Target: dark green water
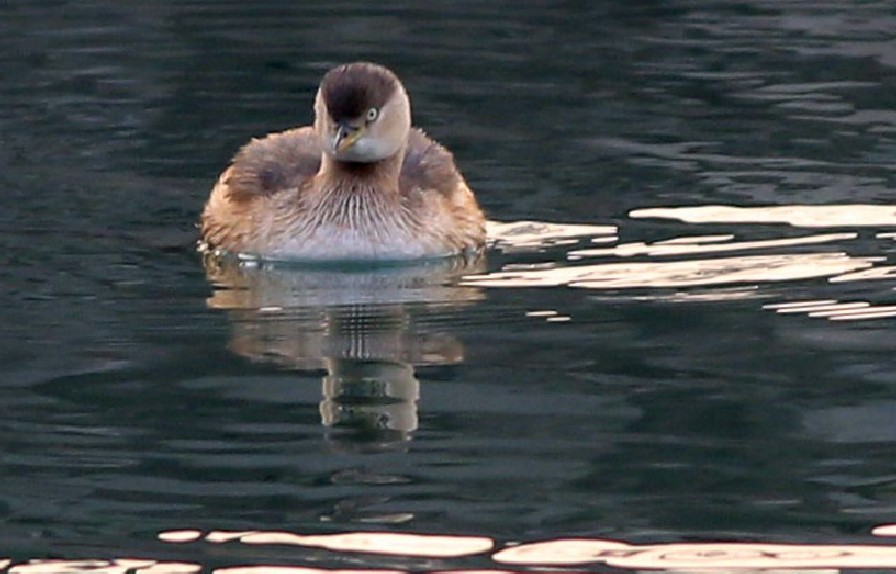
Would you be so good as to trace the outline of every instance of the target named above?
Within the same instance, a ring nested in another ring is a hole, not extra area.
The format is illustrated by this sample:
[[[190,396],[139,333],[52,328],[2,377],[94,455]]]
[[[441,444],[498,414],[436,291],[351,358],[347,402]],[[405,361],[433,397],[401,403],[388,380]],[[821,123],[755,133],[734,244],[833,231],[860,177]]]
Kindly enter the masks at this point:
[[[485,2],[78,2],[14,0],[0,3],[0,249],[0,552],[19,564],[30,558],[166,558],[212,567],[264,563],[364,568],[497,567],[486,554],[467,562],[410,562],[289,547],[165,543],[157,534],[180,529],[326,533],[356,530],[494,537],[499,545],[574,536],[606,538],[633,544],[703,541],[832,543],[887,542],[870,534],[876,525],[896,522],[896,276],[894,272],[896,164],[896,15],[890,2],[729,1]],[[359,59],[380,61],[398,71],[412,96],[416,124],[450,148],[492,221],[558,224],[498,230],[486,260],[461,265],[349,270],[205,266],[190,244],[207,191],[236,148],[251,137],[309,122],[316,82],[332,64]],[[570,224],[607,226],[562,239]]]

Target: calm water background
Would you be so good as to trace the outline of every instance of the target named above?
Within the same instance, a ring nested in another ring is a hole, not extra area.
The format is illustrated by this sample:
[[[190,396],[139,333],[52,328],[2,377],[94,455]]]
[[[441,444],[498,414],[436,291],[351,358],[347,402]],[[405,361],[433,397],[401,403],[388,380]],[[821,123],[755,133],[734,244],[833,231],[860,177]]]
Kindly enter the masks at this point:
[[[432,532],[490,536],[502,541],[597,535],[632,542],[699,540],[858,541],[877,524],[896,521],[896,319],[847,316],[846,322],[773,307],[810,299],[865,304],[887,311],[894,298],[892,200],[896,186],[896,21],[891,2],[728,1],[354,2],[64,2],[11,0],[0,4],[0,227],[2,307],[0,311],[0,541],[11,557],[171,555],[206,563],[255,561],[261,549],[165,546],[155,536],[171,529]],[[233,152],[250,137],[309,122],[316,82],[331,65],[356,58],[384,62],[401,74],[413,98],[415,122],[451,149],[492,220],[618,226],[618,235],[593,233],[572,246],[545,231],[526,247],[500,245],[466,268],[337,273],[288,269],[208,269],[189,245],[208,189]],[[691,206],[837,205],[881,205],[872,215],[810,228],[755,219],[635,217],[631,210]],[[570,251],[699,237],[691,254],[610,252],[569,258]],[[620,264],[658,264],[615,269],[622,283],[568,282],[562,273],[578,266]],[[768,241],[747,252],[701,253],[702,246],[713,242]],[[528,286],[520,270],[561,274],[550,286]],[[299,562],[310,556],[294,549],[266,558]],[[711,279],[745,266],[752,269],[747,279]],[[664,262],[693,262],[691,271],[664,272]],[[777,247],[781,239],[808,238],[818,244]],[[369,385],[400,389],[384,400]],[[464,273],[479,274],[485,283],[458,283]]]

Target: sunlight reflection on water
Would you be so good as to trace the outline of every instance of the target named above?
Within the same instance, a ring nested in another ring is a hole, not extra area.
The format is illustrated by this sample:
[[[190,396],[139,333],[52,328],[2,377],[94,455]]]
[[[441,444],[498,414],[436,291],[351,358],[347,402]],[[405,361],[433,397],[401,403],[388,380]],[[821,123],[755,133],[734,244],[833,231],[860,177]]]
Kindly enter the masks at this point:
[[[255,531],[234,533],[232,537],[227,537],[227,533],[211,533],[217,535],[215,542],[234,540],[244,544],[259,545],[288,545],[314,547],[343,552],[352,552],[401,556],[416,556],[432,558],[442,558],[466,556],[480,554],[491,550],[494,544],[493,540],[485,537],[424,535],[384,532],[352,532],[337,534],[315,535],[302,535],[286,532],[274,532]]]
[[[663,256],[670,255],[701,254],[774,248],[837,242],[855,239],[857,235],[853,233],[837,233],[793,238],[753,241],[729,241],[735,236],[709,236],[705,241],[698,237],[687,237],[667,240],[651,244],[639,243],[621,244],[613,248],[573,250],[569,252],[568,259],[577,260],[583,257],[612,256],[628,257],[635,255]]]
[[[487,234],[492,244],[498,249],[504,252],[509,253],[524,251],[539,251],[552,246],[576,244],[580,238],[588,237],[600,241],[614,241],[617,227],[610,225],[563,224],[538,221],[524,221],[502,222],[489,220],[487,224]]]
[[[833,321],[840,321],[882,319],[896,316],[896,305],[874,305],[866,301],[841,302],[830,300],[825,301],[802,301],[787,303],[764,305],[765,309],[773,310],[780,314],[804,314],[811,318],[824,318]]]
[[[844,253],[802,253],[765,255],[671,262],[614,263],[565,267],[543,270],[528,270],[520,269],[465,278],[467,285],[485,287],[550,287],[563,286],[596,289],[649,288],[673,288],[759,282],[769,282],[833,276],[870,267],[878,258],[852,257]]]
[[[796,227],[843,227],[896,226],[896,208],[884,205],[870,205],[842,204],[840,205],[784,205],[752,207],[713,205],[690,207],[660,207],[634,210],[628,215],[635,219],[655,218],[670,219],[693,223],[784,223]]]
[[[698,542],[694,543],[630,544],[622,541],[596,538],[553,539],[521,544],[508,544],[495,550],[495,542],[491,538],[471,536],[451,536],[386,532],[352,532],[318,535],[301,535],[289,532],[261,531],[232,532],[214,531],[203,535],[198,531],[171,531],[158,534],[163,542],[205,542],[215,544],[240,544],[319,548],[335,552],[374,555],[401,560],[413,557],[444,560],[478,556],[489,558],[499,565],[546,568],[597,565],[637,571],[684,572],[688,571],[719,572],[734,570],[741,572],[837,573],[845,569],[896,569],[896,546],[866,544],[736,543]],[[9,574],[60,574],[88,572],[98,574],[177,574],[203,571],[203,567],[197,563],[131,558],[107,560],[34,560],[9,567]],[[417,571],[433,572],[446,571],[467,574],[502,571],[497,569],[475,570],[454,567],[441,561],[438,567],[408,568],[397,562],[386,566],[351,570],[324,569],[302,566],[252,564],[237,566],[224,566],[210,571],[219,574],[333,574],[343,572],[370,574]],[[872,530],[873,535],[890,536],[896,529],[896,525],[881,525]],[[11,563],[6,559],[0,566],[4,568]]]
[[[735,232],[698,235],[689,234],[651,242],[629,242],[597,248],[570,248],[565,255],[568,264],[555,259],[541,263],[506,262],[498,271],[465,276],[463,285],[485,288],[570,287],[614,292],[618,290],[638,290],[629,297],[638,300],[704,301],[760,297],[762,285],[825,277],[830,284],[893,279],[894,266],[878,265],[887,258],[878,254],[854,255],[844,249],[861,237],[855,231],[745,240],[738,240]],[[785,224],[799,228],[896,226],[896,208],[875,205],[787,205],[760,207],[704,206],[637,209],[629,214],[634,219],[653,218],[672,219],[688,223],[741,224]],[[519,251],[538,251],[549,246],[564,248],[570,244],[556,240],[590,239],[592,243],[612,243],[618,240],[615,229],[590,226],[569,226],[531,222],[494,224],[490,229],[495,245],[512,245]],[[807,309],[808,316],[836,321],[885,318],[896,315],[893,305],[846,301],[834,309]],[[780,313],[802,312],[800,305],[792,308],[785,301],[764,306]],[[803,251],[800,246],[835,245],[836,251]],[[757,251],[761,254],[719,257],[705,256],[736,251]],[[880,231],[875,238],[890,239],[893,233]],[[515,241],[514,233],[525,231],[523,241]],[[601,258],[599,263],[588,262],[588,258]],[[635,261],[618,261],[627,258],[639,259]]]

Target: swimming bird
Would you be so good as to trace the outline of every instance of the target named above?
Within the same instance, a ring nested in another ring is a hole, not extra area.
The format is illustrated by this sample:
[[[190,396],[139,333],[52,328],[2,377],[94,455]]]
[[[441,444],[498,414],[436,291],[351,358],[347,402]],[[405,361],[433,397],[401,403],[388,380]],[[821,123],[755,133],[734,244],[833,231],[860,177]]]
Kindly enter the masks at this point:
[[[405,87],[393,72],[377,63],[357,62],[338,66],[323,75],[314,103],[314,125],[290,129],[250,141],[237,153],[212,190],[200,220],[202,240],[212,250],[277,259],[403,259],[450,255],[477,249],[485,242],[485,219],[475,197],[455,165],[452,154],[411,123],[411,105]]]

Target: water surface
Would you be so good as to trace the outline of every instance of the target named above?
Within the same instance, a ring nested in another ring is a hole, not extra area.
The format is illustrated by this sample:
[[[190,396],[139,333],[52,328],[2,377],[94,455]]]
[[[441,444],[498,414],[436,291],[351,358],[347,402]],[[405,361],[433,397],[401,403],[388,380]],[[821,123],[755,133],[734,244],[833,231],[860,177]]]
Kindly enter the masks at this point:
[[[896,568],[884,525],[896,522],[893,492],[896,454],[894,243],[896,236],[896,18],[888,2],[727,1],[358,3],[188,2],[177,3],[12,1],[0,8],[0,82],[2,305],[0,549],[10,571],[194,571],[256,566],[419,570],[574,566],[578,568]],[[192,247],[197,217],[216,175],[245,140],[309,121],[316,82],[330,66],[355,58],[381,61],[400,73],[412,96],[416,123],[451,149],[491,219],[492,245],[484,258],[385,268],[327,269],[204,260]]]

